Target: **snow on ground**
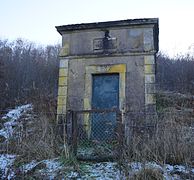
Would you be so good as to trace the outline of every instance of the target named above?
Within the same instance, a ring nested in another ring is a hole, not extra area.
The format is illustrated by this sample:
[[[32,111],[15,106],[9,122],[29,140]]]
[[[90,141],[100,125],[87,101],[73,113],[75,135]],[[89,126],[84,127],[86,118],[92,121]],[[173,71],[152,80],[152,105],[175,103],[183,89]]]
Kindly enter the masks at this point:
[[[50,159],[39,161],[33,161],[29,163],[22,166],[21,168],[26,174],[29,170],[30,171],[37,166],[41,164],[44,164],[45,165],[43,169],[40,169],[40,173],[45,174],[51,174],[52,177],[54,173],[55,175],[55,171],[58,171],[62,169],[62,166],[58,159],[59,158],[53,158],[55,159]]]
[[[61,179],[74,179],[74,178],[78,180],[85,179],[93,179],[100,180],[104,179],[108,180],[115,179],[121,179],[122,176],[117,167],[117,163],[110,162],[96,163],[82,163],[80,166],[80,171],[78,172],[71,170],[74,168],[70,167],[67,167],[63,166],[59,160],[60,159],[54,158],[56,159],[45,160],[37,162],[33,161],[32,162],[22,166],[22,168],[25,172],[26,173],[30,171],[34,168],[40,164],[45,164],[45,168],[40,169],[35,173],[40,173],[40,175],[44,175],[45,176],[49,179],[51,180],[56,178],[60,173]]]
[[[39,169],[37,168],[40,174],[45,176],[50,179],[54,179],[57,175],[57,174],[61,169],[62,171],[63,165],[62,167],[61,163],[58,158],[54,158],[54,159],[43,160],[38,162],[37,161],[33,161],[29,163],[22,166],[21,165],[21,170],[25,173],[29,173],[27,172],[31,171],[37,167],[37,166],[42,165]],[[44,168],[41,168],[42,167]]]
[[[0,130],[0,135],[6,138],[7,139],[11,137],[13,133],[14,129],[13,127],[17,125],[18,123],[18,121],[17,120],[25,113],[29,110],[32,110],[32,104],[27,104],[25,105],[19,106],[14,109],[10,110],[7,114],[2,117],[2,120],[6,121],[8,121],[3,124],[3,128],[1,129]]]
[[[79,178],[82,179],[93,179],[100,180],[104,179],[108,180],[117,179],[123,179],[123,176],[121,172],[120,173],[118,166],[117,168],[117,163],[109,162],[104,162],[102,163],[96,163],[89,165],[86,166],[86,172],[84,176]]]
[[[21,166],[21,170],[25,173],[26,173],[31,170],[38,165],[38,162],[34,160],[29,163],[25,164],[26,165]]]
[[[25,105],[19,106],[14,109],[10,110],[7,114],[2,117],[2,119],[8,119],[9,118],[13,121],[19,119],[22,114],[26,112],[26,111],[30,109],[31,110],[32,109],[32,105],[31,104],[27,104]]]
[[[14,176],[14,172],[10,169],[13,169],[11,168],[13,164],[16,157],[15,155],[3,154],[1,154],[0,157],[0,177],[1,175],[0,179],[10,179]]]
[[[66,178],[71,179],[75,178],[79,180],[85,179],[89,179],[104,180],[102,179],[111,180],[111,179],[118,180],[123,179],[123,180],[127,179],[125,174],[124,172],[119,170],[117,163],[113,162],[104,162],[102,163],[98,163],[88,164],[86,163],[80,172],[72,171],[68,173],[65,177]],[[182,165],[176,165],[172,166],[167,164],[162,166],[154,162],[141,163],[139,162],[132,162],[128,164],[128,176],[129,178],[133,177],[133,175],[137,173],[143,169],[150,169],[161,170],[159,171],[163,173],[163,179],[166,180],[180,180],[185,179],[186,175],[192,178],[194,178],[194,167],[193,169],[189,169]]]
[[[14,129],[15,126],[19,123],[18,121],[21,116],[25,114],[28,110],[32,110],[32,105],[30,104],[25,104],[27,105],[18,106],[14,109],[12,109],[0,119],[4,121],[2,122],[5,122],[2,129],[0,129],[0,136],[2,136],[4,137],[6,141],[12,136]],[[0,154],[0,179],[11,179],[14,175],[14,171],[12,170],[12,166],[16,157],[16,155],[4,154]],[[4,143],[3,141],[2,144]]]
[[[125,180],[126,178],[125,174],[121,171],[116,162],[89,163],[83,162],[79,162],[79,170],[77,171],[73,170],[73,167],[69,166],[64,167],[59,160],[61,158],[55,158],[53,159],[38,161],[33,160],[29,163],[23,165],[19,168],[24,174],[28,174],[30,172],[36,173],[39,175],[51,180],[60,177],[60,179],[91,179],[102,180],[104,179],[109,180],[113,179],[118,180],[122,179]],[[130,177],[129,178],[140,171],[145,168],[154,169],[160,170],[163,174],[164,180],[173,180],[184,179],[185,175],[186,175],[194,179],[194,168],[188,168],[182,165],[168,165],[170,164],[161,165],[155,162],[149,162],[145,163],[137,162],[132,162],[128,164],[127,170]],[[16,107],[15,109],[10,110],[7,114],[2,117],[3,122],[5,122],[3,125],[3,129],[0,130],[0,136],[3,136],[6,140],[12,136],[15,126],[18,125],[20,119],[22,115],[26,115],[29,110],[32,110],[32,104],[27,104],[25,105]],[[14,179],[17,173],[14,173],[13,163],[16,158],[16,155],[0,154],[0,179]]]
[[[155,162],[149,162],[142,164],[144,163],[136,162],[132,162],[131,164],[130,162],[131,172],[132,174],[136,173],[142,169],[144,168],[160,170],[163,174],[163,176],[164,180],[182,180],[181,175],[191,175],[193,179],[194,177],[194,168],[187,168],[186,166],[180,165],[170,165],[168,164],[160,165]]]
[[[80,180],[85,179],[89,179],[104,180],[102,179],[110,180],[115,179],[113,180],[127,179],[125,175],[124,171],[121,170],[116,162],[104,162],[98,163],[80,162],[79,165],[78,171],[73,170],[73,167],[69,166],[62,165],[58,157],[57,158],[39,161],[33,161],[21,166],[20,169],[23,173],[28,174],[28,173],[32,175],[30,172],[36,173],[36,177],[46,177],[46,179],[54,180],[60,177],[60,179],[75,179]],[[168,164],[164,165],[160,165],[155,162],[139,163],[141,162],[132,162],[128,164],[128,176],[130,179],[133,175],[146,168],[160,170],[163,174],[164,180],[179,180],[186,179],[183,177],[189,177],[194,178],[194,168],[190,169],[185,166],[181,165],[170,165]],[[3,177],[13,178],[15,173],[11,169],[11,165],[13,164],[15,157],[14,155],[0,155],[0,162],[1,164],[0,168],[4,173]]]
[[[64,177],[66,179],[74,179],[76,178],[77,180],[88,179],[92,179],[101,180],[105,179],[107,180],[118,179],[123,179],[123,177],[118,168],[117,167],[117,163],[113,162],[102,162],[100,163],[82,163],[80,166],[80,170],[79,172],[73,171],[71,171],[65,174]]]
[[[41,161],[44,162],[46,165],[46,172],[51,173],[56,170],[58,170],[62,169],[62,165],[61,164],[57,158],[48,160]]]

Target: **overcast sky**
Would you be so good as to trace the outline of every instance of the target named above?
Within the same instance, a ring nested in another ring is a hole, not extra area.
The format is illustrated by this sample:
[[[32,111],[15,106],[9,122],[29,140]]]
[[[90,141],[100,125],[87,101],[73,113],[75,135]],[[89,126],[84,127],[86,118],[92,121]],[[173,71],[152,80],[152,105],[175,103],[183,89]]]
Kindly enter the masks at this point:
[[[52,44],[61,43],[61,37],[56,30],[54,26],[78,23],[85,23],[103,21],[118,20],[140,18],[159,18],[159,49],[173,56],[179,53],[184,53],[188,51],[194,51],[194,0],[0,0],[0,38],[8,38],[9,40],[13,40],[17,38],[23,38],[41,44]]]

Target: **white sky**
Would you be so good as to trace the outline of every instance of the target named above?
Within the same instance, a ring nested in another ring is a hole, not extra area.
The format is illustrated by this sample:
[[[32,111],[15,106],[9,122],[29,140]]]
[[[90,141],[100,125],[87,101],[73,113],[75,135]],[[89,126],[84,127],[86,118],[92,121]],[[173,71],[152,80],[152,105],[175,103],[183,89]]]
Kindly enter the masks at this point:
[[[13,40],[17,38],[22,38],[42,44],[50,44],[61,43],[61,37],[56,30],[54,26],[78,23],[85,23],[103,21],[128,19],[141,18],[159,18],[159,49],[167,53],[172,57],[178,53],[183,53],[188,52],[189,47],[192,46],[191,50],[194,52],[194,0],[0,0],[0,38],[8,38],[9,40]]]

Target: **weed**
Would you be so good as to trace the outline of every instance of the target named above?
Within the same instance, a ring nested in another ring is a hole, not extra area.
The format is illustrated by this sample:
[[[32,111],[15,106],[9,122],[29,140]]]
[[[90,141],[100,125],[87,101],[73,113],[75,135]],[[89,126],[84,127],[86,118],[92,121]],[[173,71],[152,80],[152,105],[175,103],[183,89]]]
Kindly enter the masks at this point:
[[[79,164],[76,158],[73,154],[70,154],[69,158],[67,158],[63,155],[60,156],[60,162],[65,166],[73,166],[74,167],[78,165]]]
[[[138,172],[135,174],[134,175],[131,179],[134,180],[163,180],[163,175],[161,171],[157,169],[145,168],[143,169],[142,169]]]

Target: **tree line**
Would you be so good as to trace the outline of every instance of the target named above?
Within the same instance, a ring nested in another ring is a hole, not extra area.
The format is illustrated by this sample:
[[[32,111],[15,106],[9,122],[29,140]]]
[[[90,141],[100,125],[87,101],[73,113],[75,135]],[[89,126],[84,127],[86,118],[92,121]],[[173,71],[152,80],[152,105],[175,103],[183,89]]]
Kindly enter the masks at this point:
[[[17,40],[10,42],[7,40],[0,40],[0,87],[0,110],[10,107],[19,103],[24,103],[29,101],[36,97],[44,96],[52,99],[56,99],[57,93],[58,62],[59,64],[58,54],[60,49],[60,45],[39,46],[31,42],[25,41],[27,40],[17,39]]]
[[[14,41],[10,42],[7,40],[2,40],[1,38],[0,43],[0,111],[6,108],[20,103],[29,102],[33,100],[33,98],[45,97],[48,101],[52,100],[56,102],[57,92],[58,71],[59,61],[58,55],[60,49],[60,45],[56,45],[40,46],[28,41],[22,39],[18,39]],[[166,55],[158,52],[157,58],[157,62],[156,75],[157,85],[158,89],[194,93],[194,60],[193,56],[189,55],[185,56],[178,56],[174,58],[170,58]]]
[[[157,58],[156,77],[156,81],[158,89],[165,90],[174,91],[182,93],[190,93],[194,94],[194,54],[180,55],[175,56],[177,57],[171,58],[164,54],[160,53],[158,53]]]

